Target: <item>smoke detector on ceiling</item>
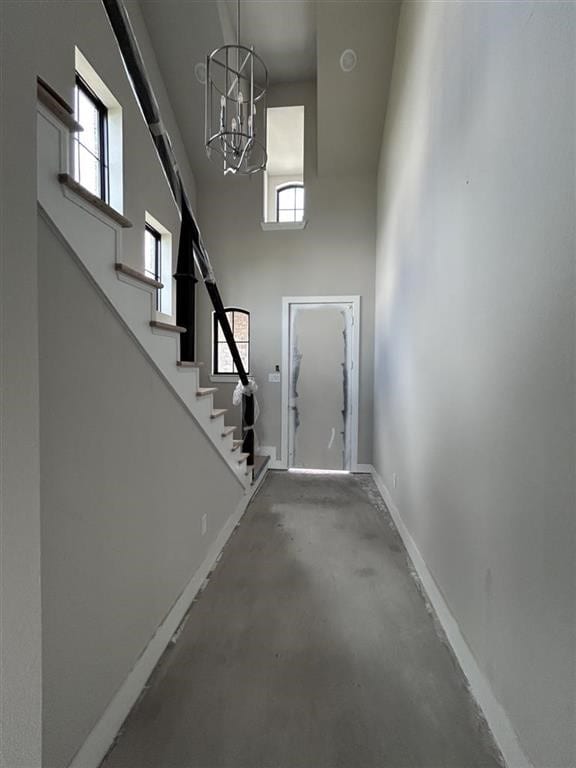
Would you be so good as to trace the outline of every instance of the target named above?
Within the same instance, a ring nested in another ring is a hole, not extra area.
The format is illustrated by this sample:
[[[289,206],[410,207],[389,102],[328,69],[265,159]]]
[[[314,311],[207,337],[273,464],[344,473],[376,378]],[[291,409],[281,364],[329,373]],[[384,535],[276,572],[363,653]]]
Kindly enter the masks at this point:
[[[340,65],[341,69],[345,72],[350,72],[356,67],[357,63],[357,56],[356,52],[352,49],[345,49],[342,53],[340,57]]]
[[[203,85],[206,83],[206,65],[204,62],[200,62],[194,65],[194,72],[195,76],[199,83]]]

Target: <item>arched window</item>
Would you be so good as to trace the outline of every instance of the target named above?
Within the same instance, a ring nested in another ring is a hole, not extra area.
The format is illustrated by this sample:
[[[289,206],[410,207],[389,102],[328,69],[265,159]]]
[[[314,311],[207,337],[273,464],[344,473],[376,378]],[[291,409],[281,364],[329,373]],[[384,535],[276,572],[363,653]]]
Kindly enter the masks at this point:
[[[228,306],[225,311],[237,345],[242,362],[247,373],[249,372],[250,354],[250,315],[248,311]],[[235,374],[237,370],[224,335],[214,312],[213,314],[213,374]]]
[[[276,218],[277,222],[302,222],[304,215],[304,185],[301,183],[294,182],[276,187]]]

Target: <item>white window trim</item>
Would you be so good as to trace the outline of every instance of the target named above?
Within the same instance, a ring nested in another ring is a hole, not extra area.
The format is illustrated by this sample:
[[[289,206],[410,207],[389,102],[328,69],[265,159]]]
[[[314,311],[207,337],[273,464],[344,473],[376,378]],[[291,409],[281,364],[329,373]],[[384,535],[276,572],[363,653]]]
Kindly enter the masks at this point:
[[[100,100],[108,110],[107,120],[108,126],[108,162],[109,184],[109,197],[108,204],[118,212],[123,213],[123,157],[122,108],[120,104],[89,62],[79,49],[75,46],[75,68],[77,72]],[[73,168],[73,159],[71,158],[71,168]]]
[[[169,300],[170,313],[166,313],[156,310],[154,312],[154,319],[163,322],[171,322],[174,318],[175,296],[175,282],[173,279],[172,248],[172,233],[147,211],[145,213],[145,223],[147,224],[159,233],[161,238],[160,248],[161,252],[160,281],[164,286],[160,291],[160,305]]]

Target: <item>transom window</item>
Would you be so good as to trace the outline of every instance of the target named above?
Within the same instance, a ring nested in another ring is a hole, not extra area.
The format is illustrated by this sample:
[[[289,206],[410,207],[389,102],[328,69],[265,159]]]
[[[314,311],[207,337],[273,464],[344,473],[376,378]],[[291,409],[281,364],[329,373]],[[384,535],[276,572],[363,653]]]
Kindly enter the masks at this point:
[[[249,372],[250,324],[250,313],[242,309],[229,307],[225,311],[236,342],[243,365],[247,373]],[[214,313],[213,318],[213,374],[231,374],[238,372],[221,328]]]
[[[145,224],[145,275],[161,283],[161,259],[162,255],[161,248],[161,234],[149,224]],[[156,291],[156,309],[160,311],[160,292]]]
[[[75,117],[84,130],[74,135],[74,179],[92,193],[107,203],[109,199],[108,147],[108,111],[106,107],[81,77],[77,74],[75,93]]]
[[[290,183],[292,184],[283,185],[277,188],[276,193],[276,200],[277,222],[299,222],[303,220],[304,214],[304,186],[300,183]]]

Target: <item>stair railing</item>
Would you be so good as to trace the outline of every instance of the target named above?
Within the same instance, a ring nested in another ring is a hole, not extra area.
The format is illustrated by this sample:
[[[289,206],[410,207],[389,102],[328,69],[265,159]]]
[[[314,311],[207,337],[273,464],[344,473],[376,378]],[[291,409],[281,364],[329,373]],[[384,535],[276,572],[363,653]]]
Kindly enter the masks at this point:
[[[197,282],[195,270],[197,266],[208,293],[243,387],[249,388],[249,380],[245,369],[226,314],[208,254],[203,242],[178,166],[170,138],[163,123],[158,103],[149,79],[133,28],[122,0],[102,0],[135,94],[148,127],[169,186],[181,216],[181,226],[178,253],[177,270],[174,276],[176,283],[176,324],[187,329],[181,336],[181,360],[192,362],[195,358],[195,286]],[[254,394],[243,394],[242,422],[243,452],[248,454],[247,465],[252,467],[254,463]]]

